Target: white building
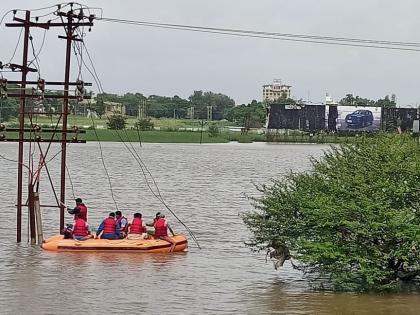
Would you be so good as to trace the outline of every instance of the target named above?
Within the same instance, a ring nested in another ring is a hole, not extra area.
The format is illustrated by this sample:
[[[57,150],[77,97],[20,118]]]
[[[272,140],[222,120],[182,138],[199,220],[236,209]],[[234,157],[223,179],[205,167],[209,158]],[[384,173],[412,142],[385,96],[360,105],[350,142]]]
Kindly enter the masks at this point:
[[[337,106],[338,104],[338,102],[333,100],[332,96],[330,96],[327,92],[326,95],[326,99],[325,104],[328,105]]]
[[[286,98],[286,99],[291,97],[291,86],[282,84],[280,80],[274,80],[272,84],[263,85],[263,101],[266,102],[273,102],[279,99],[280,98]]]

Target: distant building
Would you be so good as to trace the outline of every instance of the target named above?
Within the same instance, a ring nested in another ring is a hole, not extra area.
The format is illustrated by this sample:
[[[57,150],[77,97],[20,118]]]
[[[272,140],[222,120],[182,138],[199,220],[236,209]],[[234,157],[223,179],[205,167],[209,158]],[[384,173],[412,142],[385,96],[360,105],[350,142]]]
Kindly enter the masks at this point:
[[[266,102],[270,103],[275,101],[279,99],[280,98],[286,98],[286,99],[291,97],[291,86],[283,84],[282,84],[280,80],[274,80],[272,84],[263,85],[263,101]]]
[[[334,99],[333,101],[332,95],[331,97],[327,92],[326,95],[326,100],[325,104],[327,105],[336,106],[338,105],[338,101],[337,103]]]
[[[124,115],[126,114],[126,110],[125,105],[115,102],[105,101],[104,103],[106,108],[105,109],[105,114],[107,115],[111,115],[114,113],[118,113]]]

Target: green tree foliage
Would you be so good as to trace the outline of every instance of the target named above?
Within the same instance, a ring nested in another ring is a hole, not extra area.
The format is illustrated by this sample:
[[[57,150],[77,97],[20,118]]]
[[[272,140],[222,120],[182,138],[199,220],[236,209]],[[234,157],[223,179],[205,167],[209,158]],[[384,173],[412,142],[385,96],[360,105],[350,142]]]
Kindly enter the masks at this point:
[[[252,128],[259,128],[264,126],[266,118],[266,110],[263,103],[254,100],[249,104],[245,105],[245,104],[229,108],[225,112],[225,119],[242,126],[246,126]]]
[[[2,122],[6,121],[11,117],[16,117],[18,116],[19,108],[19,101],[18,99],[14,99],[8,98],[10,99],[0,99],[0,122]]]
[[[396,107],[395,97],[394,93],[391,97],[391,99],[387,94],[383,99],[379,99],[376,101],[370,99],[364,98],[358,96],[354,96],[351,94],[347,94],[346,97],[339,101],[339,105],[348,106],[366,106],[387,107]]]
[[[361,291],[387,291],[400,289],[402,284],[410,281],[420,273],[420,146],[408,136],[389,135],[361,140],[354,144],[346,144],[333,147],[319,160],[312,160],[312,170],[305,173],[292,173],[268,186],[261,186],[262,197],[253,199],[256,210],[243,215],[244,221],[253,234],[251,245],[256,250],[286,246],[302,270],[309,272],[315,272],[327,279],[336,290]]]
[[[381,99],[377,100],[375,104],[376,106],[385,108],[386,107],[396,107],[395,96],[396,95],[392,95],[391,98],[387,95],[386,95],[384,99]]]
[[[198,91],[194,91],[192,95],[188,98],[192,106],[194,106],[195,118],[202,119],[207,119],[207,110],[208,106],[212,106],[212,111],[213,115],[212,119],[219,120],[224,118],[224,114],[226,110],[235,106],[234,100],[227,96],[223,94],[219,93],[208,92]]]
[[[143,131],[148,130],[153,130],[154,128],[154,124],[151,120],[150,118],[144,118],[146,119],[141,119],[137,120],[135,124],[135,128],[136,128]]]
[[[125,129],[126,125],[126,122],[127,118],[121,114],[115,113],[108,118],[109,119],[107,123],[109,129],[118,130],[120,130]]]
[[[105,113],[106,107],[103,98],[99,97],[96,100],[96,102],[93,107],[93,109],[99,117],[101,120],[102,118],[102,117]]]
[[[208,131],[209,137],[215,137],[219,135],[220,133],[220,132],[219,128],[217,124],[213,122],[214,123],[210,123],[208,127]]]
[[[293,99],[289,98],[287,98],[281,97],[283,98],[279,98],[273,103],[278,104],[283,104],[292,105],[297,103],[297,101]]]
[[[147,114],[153,117],[160,118],[164,117],[167,118],[176,118],[174,119],[183,118],[187,118],[187,113],[190,106],[189,102],[187,100],[183,99],[176,95],[173,97],[166,97],[154,95],[150,95],[147,101]]]
[[[346,97],[339,101],[339,105],[348,106],[374,106],[376,101],[365,98],[364,98],[357,96],[353,96],[353,94],[347,94]]]

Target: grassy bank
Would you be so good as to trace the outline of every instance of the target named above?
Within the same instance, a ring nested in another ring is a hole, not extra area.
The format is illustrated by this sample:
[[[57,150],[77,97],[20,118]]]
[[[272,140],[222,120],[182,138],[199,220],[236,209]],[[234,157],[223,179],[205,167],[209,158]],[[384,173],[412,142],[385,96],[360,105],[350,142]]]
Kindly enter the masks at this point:
[[[264,134],[250,133],[244,136],[239,132],[222,132],[215,136],[210,136],[207,130],[203,130],[202,135],[200,131],[169,131],[157,130],[151,131],[123,130],[118,131],[106,129],[100,129],[94,130],[90,129],[84,134],[78,134],[78,140],[97,141],[102,141],[119,142],[123,141],[128,142],[163,143],[226,143],[232,141],[236,141],[240,143],[265,142],[278,143],[352,143],[363,142],[366,138],[378,136],[375,134],[340,134],[342,135],[318,134],[313,135],[305,134]],[[1,132],[0,137],[4,134],[6,139],[18,139],[18,132]],[[42,139],[50,139],[52,133],[43,132],[39,133]],[[69,133],[68,138],[72,138],[75,134]],[[29,138],[28,132],[25,138]],[[57,134],[56,139],[60,136]]]
[[[155,127],[154,131],[141,131],[138,133],[134,128],[135,118],[128,118],[127,123],[127,131],[118,131],[106,129],[106,124],[107,120],[105,117],[101,119],[97,118],[93,120],[89,118],[77,116],[70,116],[68,122],[69,127],[76,125],[83,129],[87,129],[85,134],[80,134],[77,138],[89,141],[105,141],[120,142],[122,137],[123,141],[158,143],[226,143],[230,141],[236,141],[242,143],[262,142],[285,143],[352,143],[363,141],[368,137],[375,137],[377,134],[367,133],[352,133],[329,134],[325,133],[311,134],[303,132],[291,131],[287,133],[257,134],[255,130],[251,130],[246,136],[226,126],[232,123],[225,121],[215,121],[211,123],[216,125],[222,132],[214,136],[210,136],[208,131],[209,123],[205,121],[202,127],[202,120],[156,119],[152,119]],[[35,122],[43,128],[52,128],[50,118],[40,116]],[[17,133],[9,132],[4,136],[9,139],[18,137]],[[12,120],[7,123],[8,127],[18,127],[17,120]],[[40,133],[42,139],[50,139],[51,133]],[[96,128],[96,134],[92,127],[93,124]],[[2,133],[0,133],[0,142],[2,139]],[[69,138],[74,135],[70,133]],[[29,138],[28,133],[25,137]],[[203,132],[199,131],[203,128]]]
[[[87,130],[85,138],[88,141],[95,141],[99,138],[100,141],[109,141],[120,142],[121,140],[126,141],[157,143],[200,143],[200,139],[201,137],[200,132],[182,131],[142,131],[138,133],[136,130],[119,131],[103,129],[103,130],[92,130]],[[224,143],[229,142],[229,140],[224,133],[219,135],[220,136],[210,137],[207,132],[203,132],[202,137],[202,143]]]

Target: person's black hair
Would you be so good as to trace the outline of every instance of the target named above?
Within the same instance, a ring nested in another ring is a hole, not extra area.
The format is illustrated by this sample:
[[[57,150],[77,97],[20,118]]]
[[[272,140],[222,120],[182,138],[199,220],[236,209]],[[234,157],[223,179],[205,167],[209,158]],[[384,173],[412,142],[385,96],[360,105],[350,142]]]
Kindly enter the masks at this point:
[[[115,213],[113,212],[112,212],[108,214],[110,215],[108,216],[115,217]]]
[[[115,212],[116,215],[121,216],[122,216],[122,212],[118,210],[118,211]]]
[[[142,214],[140,213],[135,213],[134,216],[136,218],[141,218],[142,216]]]
[[[81,198],[77,198],[74,200],[78,203],[82,203],[82,199]]]

